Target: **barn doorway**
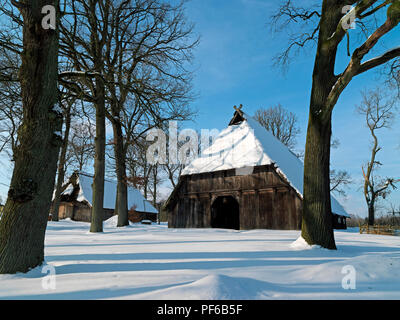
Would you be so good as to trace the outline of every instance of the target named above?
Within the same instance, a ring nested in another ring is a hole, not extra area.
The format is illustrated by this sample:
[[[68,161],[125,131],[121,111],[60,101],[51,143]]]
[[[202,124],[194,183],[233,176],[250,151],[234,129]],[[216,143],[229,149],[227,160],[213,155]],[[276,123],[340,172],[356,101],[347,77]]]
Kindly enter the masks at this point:
[[[225,196],[221,197],[218,197],[214,202],[212,206],[211,215],[211,227],[214,228],[229,229],[240,230],[239,205],[235,198],[231,196]]]

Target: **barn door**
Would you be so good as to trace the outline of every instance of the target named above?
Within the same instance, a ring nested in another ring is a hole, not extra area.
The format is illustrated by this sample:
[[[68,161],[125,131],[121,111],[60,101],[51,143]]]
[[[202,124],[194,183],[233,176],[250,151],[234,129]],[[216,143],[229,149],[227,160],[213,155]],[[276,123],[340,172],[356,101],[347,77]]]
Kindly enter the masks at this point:
[[[211,227],[214,228],[229,229],[240,230],[239,205],[235,198],[231,196],[225,196],[221,197],[218,197],[214,202],[212,206],[211,215]]]

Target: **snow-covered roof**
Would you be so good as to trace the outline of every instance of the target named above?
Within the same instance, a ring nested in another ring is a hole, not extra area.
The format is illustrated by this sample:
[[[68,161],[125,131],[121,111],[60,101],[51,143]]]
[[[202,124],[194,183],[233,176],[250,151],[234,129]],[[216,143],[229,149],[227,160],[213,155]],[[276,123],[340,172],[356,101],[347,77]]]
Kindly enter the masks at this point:
[[[152,205],[149,201],[144,198],[140,191],[132,187],[128,187],[128,210],[134,206],[135,206],[137,211],[143,212],[156,213],[158,212]],[[90,206],[92,201],[92,192],[93,176],[86,173],[81,172],[78,173],[79,177],[77,182],[80,188],[78,196],[77,201],[81,202],[86,201]],[[104,205],[103,205],[105,209],[115,209],[115,204],[117,188],[117,182],[106,179],[104,185]],[[72,195],[71,186],[68,186],[62,195]]]
[[[182,175],[188,175],[225,170],[259,166],[264,165],[270,165],[274,164],[278,172],[297,192],[302,198],[303,186],[303,178],[304,166],[302,161],[294,154],[281,142],[253,118],[243,113],[244,121],[235,125],[231,125],[220,133],[212,145],[203,152],[202,156],[196,159],[182,171]],[[335,198],[331,195],[332,212],[339,215],[349,217],[349,215]]]

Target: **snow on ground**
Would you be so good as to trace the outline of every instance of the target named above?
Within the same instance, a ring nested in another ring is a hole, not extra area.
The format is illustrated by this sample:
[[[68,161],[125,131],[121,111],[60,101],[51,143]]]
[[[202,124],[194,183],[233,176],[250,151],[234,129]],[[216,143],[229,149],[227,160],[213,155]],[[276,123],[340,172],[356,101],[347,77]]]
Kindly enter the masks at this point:
[[[104,234],[89,234],[89,224],[71,221],[49,222],[46,237],[46,269],[37,268],[26,274],[0,275],[0,299],[163,299],[173,300],[194,299],[208,300],[227,299],[400,299],[400,237],[361,235],[355,230],[335,232],[339,251],[331,251],[304,244],[298,231],[282,231],[264,230],[240,231],[213,229],[168,229],[166,225],[143,225],[135,224],[121,229],[114,227],[117,221],[113,218],[104,224]],[[349,264],[356,272],[356,290],[344,290],[341,281],[348,275],[342,273]],[[45,289],[50,280],[46,272],[50,266],[55,267],[55,290]]]

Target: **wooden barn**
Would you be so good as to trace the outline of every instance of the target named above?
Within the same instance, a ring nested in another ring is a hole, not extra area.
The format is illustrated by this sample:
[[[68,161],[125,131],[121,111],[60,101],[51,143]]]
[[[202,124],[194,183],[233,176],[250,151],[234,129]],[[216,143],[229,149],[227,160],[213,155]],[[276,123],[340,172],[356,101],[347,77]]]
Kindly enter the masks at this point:
[[[241,230],[262,229],[300,230],[301,224],[303,177],[303,163],[291,151],[255,120],[238,109],[227,129],[221,132],[210,147],[204,151],[203,155],[195,160],[185,168],[176,187],[165,204],[170,228],[220,228]],[[332,195],[332,217],[335,229],[346,229],[346,219],[350,216]]]
[[[89,222],[91,221],[91,208],[93,175],[80,172],[75,172],[63,187],[63,191],[61,195],[61,200],[59,210],[59,219],[63,219],[70,218],[71,220]],[[129,212],[129,220],[133,222],[138,222],[145,220],[157,221],[157,216],[158,212],[152,205],[152,204],[143,197],[139,190],[128,186],[128,209],[132,209]],[[117,183],[109,180],[105,180],[104,193],[104,220],[108,219],[114,215],[116,195]]]

